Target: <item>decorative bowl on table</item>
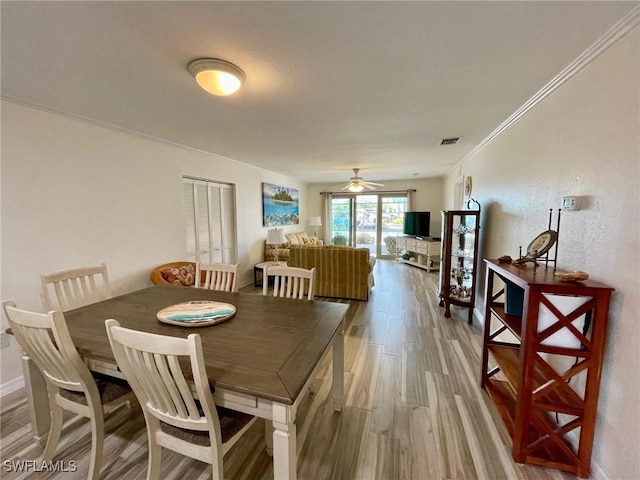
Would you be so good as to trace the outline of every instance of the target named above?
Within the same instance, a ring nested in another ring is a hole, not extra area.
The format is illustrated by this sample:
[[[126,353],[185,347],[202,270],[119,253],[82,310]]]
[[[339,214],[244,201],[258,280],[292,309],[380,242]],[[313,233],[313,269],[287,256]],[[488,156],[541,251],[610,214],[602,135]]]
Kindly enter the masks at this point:
[[[581,281],[589,279],[589,274],[585,272],[581,271],[573,271],[571,272],[556,272],[555,275],[560,281]]]
[[[164,323],[186,327],[199,327],[213,325],[229,320],[235,315],[236,309],[234,305],[226,303],[204,300],[198,300],[180,303],[163,308],[156,314],[159,321]]]

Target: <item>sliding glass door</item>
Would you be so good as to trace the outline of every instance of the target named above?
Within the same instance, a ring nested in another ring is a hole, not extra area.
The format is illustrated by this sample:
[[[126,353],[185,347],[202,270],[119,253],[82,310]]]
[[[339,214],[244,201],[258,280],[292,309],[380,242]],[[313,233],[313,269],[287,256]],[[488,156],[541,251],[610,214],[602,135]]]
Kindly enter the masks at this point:
[[[372,255],[382,257],[395,255],[392,242],[388,239],[402,234],[403,228],[404,214],[407,204],[406,194],[388,193],[382,193],[376,194],[369,193],[365,194],[333,194],[331,202],[331,243],[338,245],[346,245],[369,249]]]
[[[403,234],[404,220],[404,214],[407,210],[407,199],[406,195],[402,196],[394,195],[380,195],[380,232],[379,255],[393,257],[397,256],[397,252],[395,246],[395,237]]]

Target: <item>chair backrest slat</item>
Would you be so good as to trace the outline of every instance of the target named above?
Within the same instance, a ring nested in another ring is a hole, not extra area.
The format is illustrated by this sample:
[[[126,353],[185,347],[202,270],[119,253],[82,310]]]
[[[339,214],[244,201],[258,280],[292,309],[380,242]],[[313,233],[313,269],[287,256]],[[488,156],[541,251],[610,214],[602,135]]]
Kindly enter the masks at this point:
[[[184,376],[177,356],[172,355],[168,356],[170,371],[171,369],[171,375],[177,387],[179,394],[176,398],[176,402],[180,407],[185,406],[187,411],[186,412],[182,411],[181,415],[185,418],[187,417],[195,420],[200,418],[200,415],[193,399],[193,394]]]
[[[160,411],[165,412],[169,415],[175,416],[177,412],[161,376],[153,354],[149,352],[142,352],[142,357],[144,364],[144,369],[139,373],[144,373],[149,381],[150,387],[154,393],[154,396],[156,400],[153,404],[153,407]]]
[[[195,287],[222,291],[237,292],[237,277],[239,264],[209,263],[196,263],[196,272]]]
[[[178,388],[168,364],[169,357],[157,354],[153,354],[153,358],[161,379],[160,384],[165,386],[166,400],[168,410],[172,410],[173,414],[184,418],[188,415],[187,413]]]
[[[315,267],[309,270],[295,267],[275,266],[267,266],[265,269],[265,279],[272,277],[274,278],[273,296],[278,297],[314,300],[315,276]],[[263,281],[263,295],[268,295],[268,281]]]
[[[144,352],[139,351],[127,348],[122,348],[122,351],[126,358],[129,365],[132,370],[140,372],[145,372],[146,369],[144,357]],[[136,377],[136,379],[141,385],[147,393],[149,400],[152,404],[157,405],[161,403],[161,399],[159,397],[151,379],[146,374],[142,374]],[[117,359],[119,365],[124,362]]]
[[[111,291],[106,266],[103,262],[100,266],[77,268],[41,276],[43,305],[46,310],[60,309],[66,311],[106,299],[111,298]],[[52,288],[55,295],[55,302],[51,297],[50,292]]]

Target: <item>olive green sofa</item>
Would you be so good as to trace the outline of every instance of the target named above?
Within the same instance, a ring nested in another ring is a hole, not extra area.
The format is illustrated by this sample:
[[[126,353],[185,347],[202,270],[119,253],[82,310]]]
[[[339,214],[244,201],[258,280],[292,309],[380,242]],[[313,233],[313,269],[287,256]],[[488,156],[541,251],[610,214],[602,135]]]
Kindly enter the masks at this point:
[[[332,245],[322,246],[310,246],[290,245],[288,265],[307,269],[316,268],[315,295],[319,296],[361,300],[368,300],[371,289],[374,285],[373,271],[375,262],[368,249],[364,248],[341,247]]]

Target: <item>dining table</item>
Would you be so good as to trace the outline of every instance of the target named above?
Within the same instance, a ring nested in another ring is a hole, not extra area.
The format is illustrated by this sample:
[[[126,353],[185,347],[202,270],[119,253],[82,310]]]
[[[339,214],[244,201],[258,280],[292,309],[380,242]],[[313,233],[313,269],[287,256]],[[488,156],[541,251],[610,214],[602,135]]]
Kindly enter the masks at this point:
[[[123,327],[167,336],[184,337],[195,332],[201,336],[207,375],[213,388],[216,404],[265,419],[267,452],[273,456],[274,479],[296,479],[297,452],[296,441],[296,412],[326,356],[332,353],[333,367],[332,397],[334,410],[341,411],[344,387],[344,328],[348,305],[334,302],[301,300],[251,294],[162,285],[156,285],[78,308],[64,313],[69,332],[78,351],[92,371],[124,379],[115,362],[105,328],[105,320],[115,318]],[[160,322],[156,313],[165,308],[182,302],[210,301],[232,304],[237,312],[225,322],[204,326],[195,324],[177,325]],[[49,427],[49,413],[45,395],[38,394],[45,386],[39,371],[26,359],[25,375],[30,403],[32,426],[36,439],[43,439]]]

